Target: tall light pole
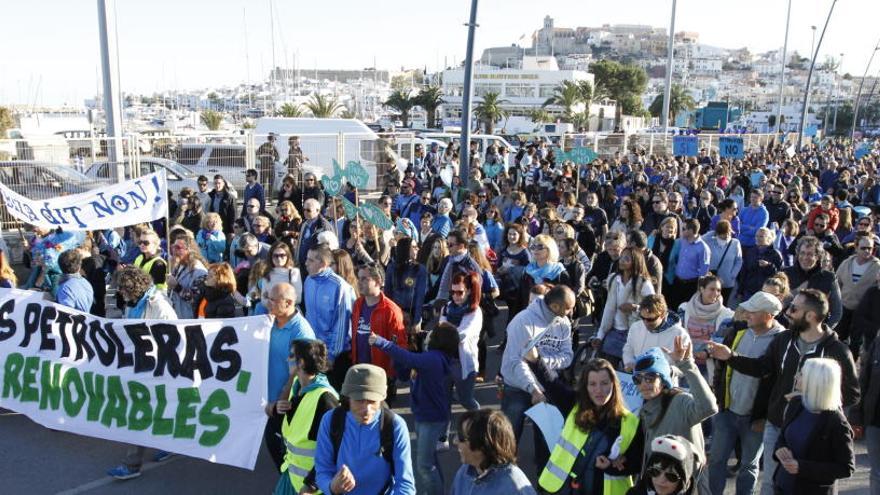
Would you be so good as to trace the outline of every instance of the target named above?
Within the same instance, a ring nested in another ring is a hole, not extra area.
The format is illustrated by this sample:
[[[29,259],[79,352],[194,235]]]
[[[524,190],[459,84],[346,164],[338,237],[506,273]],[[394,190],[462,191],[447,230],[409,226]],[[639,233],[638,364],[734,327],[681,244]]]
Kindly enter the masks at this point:
[[[459,175],[464,186],[467,187],[469,179],[470,139],[471,131],[470,127],[472,111],[471,106],[471,100],[473,92],[473,82],[472,77],[475,30],[477,26],[476,20],[477,16],[478,0],[472,0],[471,5],[470,16],[468,24],[468,36],[466,52],[463,90],[462,115],[459,157],[460,161],[460,171]]]
[[[674,47],[675,24],[676,8],[677,0],[672,0],[672,5],[669,36],[667,48],[667,59],[665,87],[662,111],[661,118],[664,135],[668,133],[669,121],[668,123],[671,93]]]
[[[833,129],[836,130],[837,122],[837,118],[839,103],[838,99],[839,97],[838,91],[839,89],[839,83],[835,74],[834,102],[834,110],[832,126]],[[838,67],[842,67],[842,62],[844,57],[844,53],[840,53],[840,61]]]
[[[858,119],[858,113],[860,102],[863,86],[875,54],[880,48],[880,39],[878,42],[870,56],[863,76],[860,82],[853,110],[853,119],[851,133],[851,140],[855,140],[855,132]]]
[[[782,132],[781,119],[784,95],[785,73],[787,54],[787,50],[792,0],[788,0],[785,34],[781,60],[779,91],[779,95],[776,118],[776,133]]]
[[[818,53],[821,48],[822,43],[835,6],[838,0],[833,0],[817,44],[814,51],[808,73],[804,99],[804,104],[802,109],[797,144],[797,148],[801,149],[804,133],[804,129],[806,124],[807,112],[808,108],[807,107],[812,81],[812,76],[815,66],[816,58]]]
[[[123,160],[122,133],[122,122],[120,101],[117,47],[115,20],[115,0],[97,0],[103,88],[103,97],[106,125],[106,134],[109,140],[107,148],[108,161],[115,165],[112,169],[115,179],[120,182],[125,181],[125,173]]]

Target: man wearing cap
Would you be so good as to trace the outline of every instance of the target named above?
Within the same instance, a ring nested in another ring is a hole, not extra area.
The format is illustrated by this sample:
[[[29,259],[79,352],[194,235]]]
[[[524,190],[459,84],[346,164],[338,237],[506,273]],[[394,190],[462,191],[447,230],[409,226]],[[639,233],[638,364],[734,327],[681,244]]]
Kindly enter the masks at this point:
[[[359,364],[351,367],[346,374],[341,390],[342,400],[345,413],[342,436],[338,448],[334,445],[331,429],[334,411],[328,411],[321,420],[315,459],[316,484],[324,494],[333,495],[352,494],[350,495],[386,493],[397,495],[416,494],[411,455],[409,432],[404,419],[383,406],[387,391],[387,379],[383,368],[369,364]],[[393,440],[391,457],[393,466],[387,462],[382,447],[381,431],[384,415],[391,415],[392,436]]]
[[[793,391],[795,378],[806,360],[821,357],[833,359],[841,366],[841,392],[844,408],[859,402],[860,393],[855,363],[847,345],[839,340],[836,333],[824,324],[829,312],[829,298],[817,289],[801,289],[786,311],[789,322],[789,331],[781,332],[775,336],[765,352],[760,357],[747,357],[722,344],[710,344],[708,350],[714,359],[727,362],[730,367],[747,375],[764,378],[772,383],[767,402],[767,420],[764,426],[763,439],[764,450],[763,465],[766,474],[762,481],[762,495],[770,495],[774,493],[773,475],[777,466],[774,449],[782,428],[784,412],[788,402],[787,395]]]
[[[260,177],[263,179],[265,189],[271,197],[272,191],[272,180],[274,177],[274,163],[279,160],[279,152],[275,145],[276,137],[275,133],[269,133],[267,141],[260,146],[256,151],[257,160],[259,164]]]
[[[757,483],[758,473],[758,461],[762,451],[763,425],[766,413],[767,394],[772,383],[729,368],[725,362],[719,361],[715,369],[713,386],[720,411],[713,420],[713,440],[711,446],[709,470],[710,486],[713,495],[723,495],[727,474],[727,461],[737,442],[741,445],[741,466],[736,479],[736,495],[747,495],[752,493]],[[763,355],[774,337],[785,330],[774,317],[782,310],[782,304],[774,295],[760,291],[738,306],[745,314],[747,327],[729,333],[722,342],[742,356],[757,358]],[[759,390],[766,392],[759,395]]]

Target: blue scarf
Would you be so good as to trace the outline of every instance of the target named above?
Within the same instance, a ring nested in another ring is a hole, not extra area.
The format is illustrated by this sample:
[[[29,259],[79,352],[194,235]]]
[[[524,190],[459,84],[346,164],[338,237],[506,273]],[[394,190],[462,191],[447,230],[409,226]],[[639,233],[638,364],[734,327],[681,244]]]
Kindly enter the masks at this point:
[[[449,302],[446,307],[446,318],[448,322],[456,326],[456,327],[460,325],[463,318],[465,314],[469,313],[469,306],[460,306],[452,302]]]
[[[525,271],[529,276],[531,276],[535,284],[540,284],[549,281],[555,280],[565,269],[561,263],[555,262],[548,262],[543,267],[539,267],[536,262],[533,261],[526,266]]]
[[[142,318],[145,313],[146,307],[148,301],[153,295],[157,290],[155,286],[151,286],[140,299],[135,306],[130,309],[127,318]]]

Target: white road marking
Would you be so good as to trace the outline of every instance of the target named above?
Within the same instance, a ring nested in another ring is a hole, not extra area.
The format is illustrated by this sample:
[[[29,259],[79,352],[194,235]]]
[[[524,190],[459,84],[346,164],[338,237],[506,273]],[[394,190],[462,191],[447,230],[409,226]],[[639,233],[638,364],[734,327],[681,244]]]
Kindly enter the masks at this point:
[[[59,492],[55,495],[75,495],[87,492],[116,482],[123,483],[127,482],[136,483],[138,478],[127,480],[118,480],[108,475],[103,477],[67,490]],[[181,455],[175,455],[167,460],[159,463],[151,462],[142,466],[141,470],[142,474],[169,464],[185,457]]]

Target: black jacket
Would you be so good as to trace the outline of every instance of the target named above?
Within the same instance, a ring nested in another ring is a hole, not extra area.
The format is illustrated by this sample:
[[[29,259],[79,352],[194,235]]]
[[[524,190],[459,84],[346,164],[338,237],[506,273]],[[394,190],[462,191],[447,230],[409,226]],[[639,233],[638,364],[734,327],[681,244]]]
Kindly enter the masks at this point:
[[[219,214],[223,223],[223,231],[226,235],[233,233],[233,226],[236,215],[235,210],[235,201],[229,193],[224,189],[221,193],[219,209],[214,209],[214,199],[218,193],[215,189],[209,192],[209,200],[207,205],[203,205],[203,210],[207,212],[214,212]]]
[[[868,289],[863,296],[860,302],[853,313],[850,331],[850,335],[860,335],[864,337],[865,347],[868,348],[874,340],[880,327],[880,287],[875,286]]]
[[[817,344],[812,353],[801,356],[795,344],[796,335],[791,331],[785,331],[777,335],[767,349],[764,355],[759,358],[748,358],[734,354],[727,362],[732,368],[747,375],[769,379],[774,384],[770,392],[767,418],[773,425],[780,427],[783,422],[783,416],[786,403],[785,395],[793,391],[795,374],[800,370],[805,360],[818,357],[827,357],[835,360],[840,364],[842,372],[842,394],[844,406],[849,406],[858,402],[860,397],[858,379],[852,355],[847,345],[839,341],[836,333],[826,330],[826,334]]]
[[[795,477],[795,493],[799,495],[807,495],[832,494],[836,493],[835,482],[839,479],[850,477],[855,471],[855,459],[853,441],[853,432],[841,410],[821,411],[819,421],[810,435],[807,452],[801,456],[795,456],[798,463],[798,473]],[[774,449],[774,458],[776,458],[775,451],[787,445],[785,438],[785,430],[796,417],[805,409],[799,396],[789,402],[785,412],[784,424]],[[780,471],[784,469],[780,463],[774,475],[775,484]],[[777,484],[776,489],[777,493],[781,493]]]
[[[230,318],[235,317],[235,301],[230,292],[226,292],[215,288],[205,287],[204,297],[207,301],[205,309],[205,318]]]
[[[880,345],[876,339],[867,348],[867,352],[861,355],[860,366],[859,383],[862,394],[860,404],[851,410],[852,420],[853,425],[880,427]]]

